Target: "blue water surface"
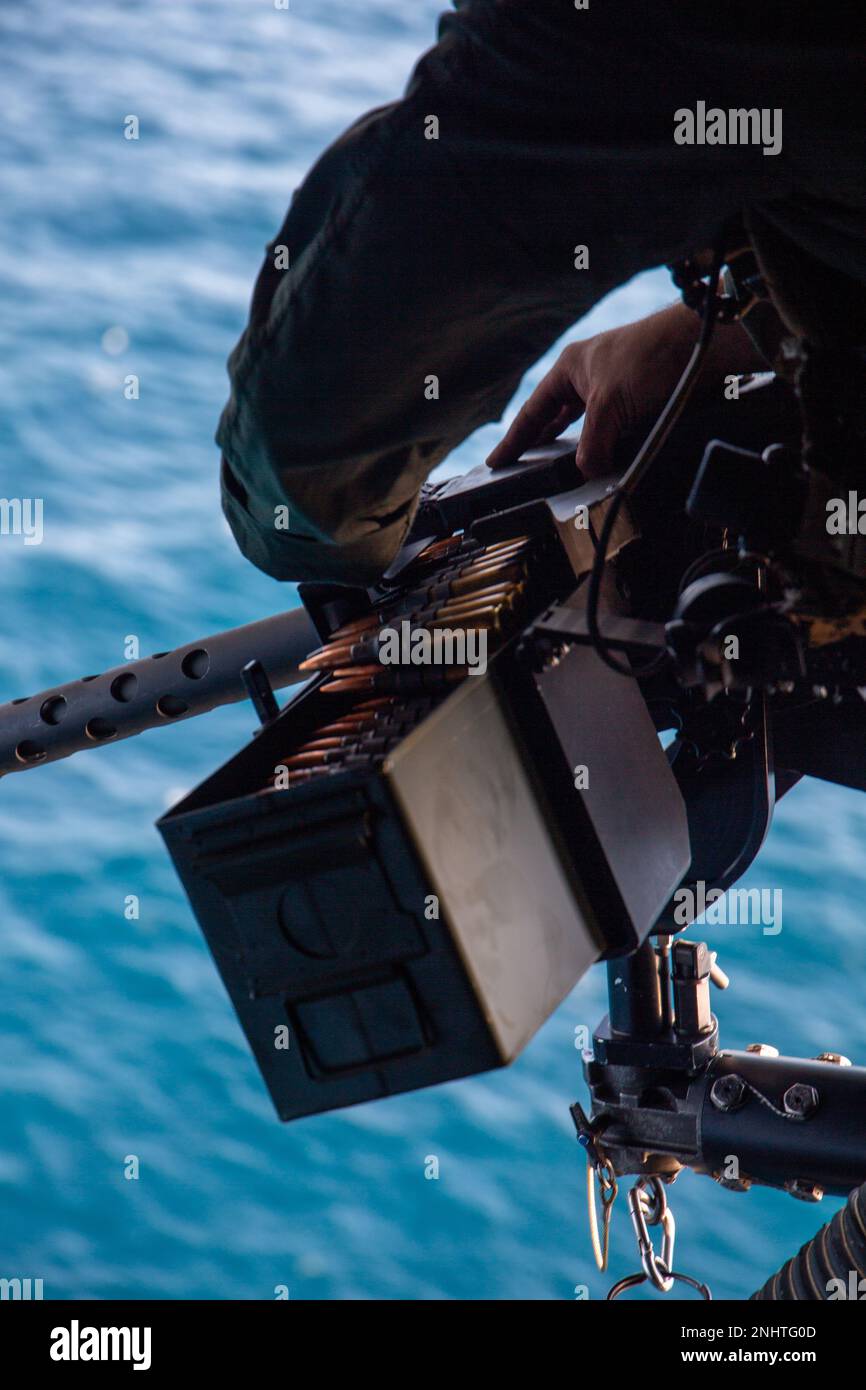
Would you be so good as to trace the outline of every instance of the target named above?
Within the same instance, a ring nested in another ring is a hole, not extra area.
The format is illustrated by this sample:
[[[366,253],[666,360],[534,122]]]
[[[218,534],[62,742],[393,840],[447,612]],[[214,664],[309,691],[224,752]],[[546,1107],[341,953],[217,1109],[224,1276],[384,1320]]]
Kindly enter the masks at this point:
[[[245,705],[4,781],[0,790],[0,1276],[43,1278],[46,1297],[272,1298],[281,1284],[296,1298],[573,1298],[576,1285],[605,1293],[588,1248],[582,1157],[575,1143],[567,1104],[584,1093],[574,1032],[604,1012],[604,972],[593,970],[510,1070],[284,1127],[279,1124],[153,824],[163,809],[250,736],[253,715]],[[292,0],[288,13],[265,0],[88,0],[86,6],[34,0],[0,7],[4,165],[0,198],[0,436],[3,495],[44,498],[44,544],[2,538],[5,601],[0,612],[0,701],[121,663],[131,635],[145,654],[293,606],[298,598],[242,561],[220,515],[213,430],[226,393],[224,361],[242,326],[263,247],[278,227],[292,192],[321,148],[363,110],[399,95],[415,58],[433,39],[439,0]],[[793,791],[745,884],[784,889],[784,928],[776,937],[749,926],[707,930],[735,984],[716,1004],[727,1045],[759,1039],[805,1056],[827,1048],[866,1057],[866,1021],[855,979],[862,957],[864,799],[812,782]],[[747,1294],[832,1212],[767,1192],[732,1195],[688,1173],[675,1186],[679,1268],[709,1279],[718,1298]],[[671,300],[668,276],[657,270],[611,295],[574,335],[626,321]],[[623,1204],[614,1221],[611,1263],[617,1276],[634,1267],[633,1239]],[[489,427],[460,448],[445,471],[475,464],[500,432]],[[124,399],[123,379],[139,376],[140,399]],[[140,920],[125,920],[124,900],[139,896]],[[140,139],[123,138],[127,116],[139,117]],[[439,1180],[424,1178],[429,1155],[439,1157]],[[131,1155],[139,1158],[139,1180],[123,1176]]]

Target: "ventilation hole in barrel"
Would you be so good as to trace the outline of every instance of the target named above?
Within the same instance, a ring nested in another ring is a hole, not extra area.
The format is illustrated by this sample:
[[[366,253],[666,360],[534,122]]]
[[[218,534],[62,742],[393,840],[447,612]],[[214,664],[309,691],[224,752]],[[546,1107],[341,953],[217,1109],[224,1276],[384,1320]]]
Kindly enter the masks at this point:
[[[88,738],[94,741],[104,741],[115,737],[117,733],[117,728],[107,720],[101,717],[94,717],[85,725],[85,732]]]
[[[162,651],[164,652],[158,652],[153,654],[151,659],[155,660],[164,658],[165,656],[169,655],[169,652]]]
[[[95,675],[89,675],[81,678],[82,683],[89,682],[95,680],[99,677]]]
[[[44,759],[46,755],[45,751],[37,744],[31,740],[26,740],[19,743],[15,750],[15,757],[22,763],[33,763],[38,762]]]
[[[117,701],[123,703],[131,701],[135,694],[138,683],[137,676],[131,672],[126,672],[114,678],[110,686],[110,694]]]
[[[176,696],[171,695],[167,695],[160,698],[156,705],[157,712],[164,718],[174,718],[187,712],[189,707],[185,701]]]
[[[199,648],[187,653],[182,660],[181,667],[184,674],[190,679],[197,680],[203,678],[209,670],[209,654],[205,649]]]
[[[30,697],[19,697],[12,700],[10,704],[17,705],[27,702]]]
[[[56,725],[60,723],[67,710],[67,701],[62,695],[46,699],[40,707],[40,718],[49,725]]]

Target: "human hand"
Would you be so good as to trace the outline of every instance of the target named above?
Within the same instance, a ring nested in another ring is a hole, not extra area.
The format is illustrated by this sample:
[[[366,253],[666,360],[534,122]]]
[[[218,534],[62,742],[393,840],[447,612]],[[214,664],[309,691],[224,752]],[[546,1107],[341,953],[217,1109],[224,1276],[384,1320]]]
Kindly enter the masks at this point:
[[[615,448],[621,439],[651,427],[677,383],[698,337],[699,318],[680,303],[649,317],[568,346],[526,402],[498,446],[490,454],[486,463],[494,469],[513,464],[526,449],[553,440],[582,415],[586,416],[576,453],[576,465],[588,479],[613,471]],[[697,391],[704,393],[718,385],[726,370],[735,373],[766,369],[740,324],[717,325]]]

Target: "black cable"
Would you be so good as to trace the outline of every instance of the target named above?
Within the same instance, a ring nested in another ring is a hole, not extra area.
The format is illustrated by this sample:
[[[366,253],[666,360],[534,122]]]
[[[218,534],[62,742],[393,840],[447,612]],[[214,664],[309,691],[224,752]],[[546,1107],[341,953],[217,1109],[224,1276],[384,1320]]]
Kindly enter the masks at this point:
[[[598,614],[601,583],[611,536],[624,500],[642,481],[681,415],[691,395],[710,342],[715,321],[717,304],[715,292],[724,259],[724,245],[715,247],[703,311],[700,334],[680,379],[633,461],[610,495],[610,502],[602,525],[589,579],[586,614],[588,631],[594,649],[607,666],[618,673],[634,677],[644,677],[654,674],[667,663],[670,654],[664,651],[640,667],[620,662],[613,654],[599,627]]]

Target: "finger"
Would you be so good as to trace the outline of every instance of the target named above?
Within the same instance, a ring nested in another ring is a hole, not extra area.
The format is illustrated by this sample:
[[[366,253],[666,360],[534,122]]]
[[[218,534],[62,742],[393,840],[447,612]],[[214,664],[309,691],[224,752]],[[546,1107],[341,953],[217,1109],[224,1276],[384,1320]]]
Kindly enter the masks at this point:
[[[555,419],[541,433],[538,440],[538,444],[547,444],[555,441],[562,432],[575,418],[573,406],[562,406]]]
[[[577,466],[586,478],[598,477],[612,470],[614,450],[622,432],[616,413],[612,408],[591,403],[587,409],[576,453]]]
[[[573,389],[564,371],[557,366],[543,380],[520,410],[500,443],[487,458],[487,465],[493,469],[504,467],[517,461],[524,451],[539,442],[552,427],[558,432],[581,413],[583,406]]]
[[[571,383],[566,366],[561,357],[521,408],[502,440],[486,459],[488,466],[494,469],[516,462],[522,453],[537,441],[542,432],[553,423],[564,407],[572,410],[571,420],[577,418],[583,410],[583,403]]]

